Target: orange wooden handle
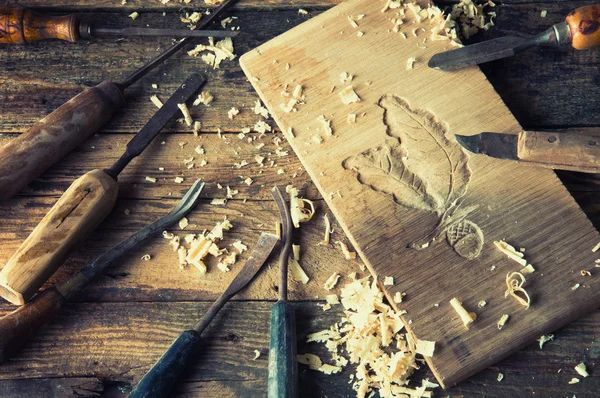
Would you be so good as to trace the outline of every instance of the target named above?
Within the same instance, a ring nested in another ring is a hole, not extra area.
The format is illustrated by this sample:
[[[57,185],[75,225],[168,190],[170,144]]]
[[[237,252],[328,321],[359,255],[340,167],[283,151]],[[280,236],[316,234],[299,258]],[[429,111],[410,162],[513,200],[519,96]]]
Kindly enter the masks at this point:
[[[75,43],[79,38],[79,21],[74,15],[60,16],[48,16],[42,15],[30,10],[20,8],[0,7],[0,43],[22,44],[45,39],[59,39]]]
[[[572,46],[577,49],[588,49],[594,47],[600,46],[600,5],[592,5],[578,8],[571,12],[566,18],[566,19],[571,31]]]

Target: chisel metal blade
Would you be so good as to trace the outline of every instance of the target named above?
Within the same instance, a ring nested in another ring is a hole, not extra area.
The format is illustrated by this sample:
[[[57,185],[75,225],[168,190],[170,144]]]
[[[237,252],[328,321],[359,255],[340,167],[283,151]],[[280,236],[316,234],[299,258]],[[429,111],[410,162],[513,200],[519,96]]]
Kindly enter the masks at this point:
[[[238,31],[218,30],[200,30],[178,29],[146,28],[128,27],[124,28],[97,26],[92,25],[90,28],[90,35],[93,37],[116,36],[126,37],[137,36],[144,36],[167,37],[175,38],[194,37],[212,37],[216,38],[233,37],[237,36],[239,33]]]
[[[436,54],[429,60],[428,65],[431,68],[447,71],[452,71],[499,59],[513,56],[517,52],[521,51],[536,44],[532,44],[530,38],[524,38],[507,36],[475,44],[445,52]]]
[[[464,148],[473,153],[486,155],[495,158],[511,160],[518,160],[518,135],[514,134],[495,133],[485,132],[477,135],[469,136],[455,135],[457,142],[461,144]]]

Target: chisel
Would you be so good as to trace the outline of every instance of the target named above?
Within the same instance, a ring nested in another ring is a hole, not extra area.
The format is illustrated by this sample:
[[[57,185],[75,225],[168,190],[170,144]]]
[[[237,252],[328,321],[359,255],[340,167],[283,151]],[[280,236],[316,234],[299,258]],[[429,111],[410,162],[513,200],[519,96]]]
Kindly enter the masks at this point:
[[[188,37],[173,45],[152,61],[140,68],[121,82],[104,81],[71,99],[16,138],[12,139],[0,149],[0,201],[8,199],[27,185],[53,164],[99,130],[108,121],[124,102],[124,90],[140,79],[194,39]],[[198,24],[198,29],[205,27],[218,17],[225,8],[232,4],[236,0],[227,0],[213,10],[211,15]]]
[[[280,297],[273,307],[271,313],[268,367],[268,398],[295,398],[299,397],[298,385],[297,350],[295,312],[294,306],[287,301],[287,294],[288,264],[292,242],[292,222],[290,212],[280,190],[274,186],[271,191],[280,213],[282,228],[282,248],[279,259],[280,279],[278,291]]]
[[[176,38],[191,37],[211,37],[220,38],[237,36],[238,32],[222,30],[161,29],[138,27],[110,27],[87,21],[81,20],[76,15],[54,16],[43,15],[28,9],[22,8],[0,7],[0,43],[7,44],[23,44],[46,39],[58,39],[74,43],[81,38],[88,39],[95,37],[118,36],[124,37],[129,36],[159,36]]]
[[[52,319],[69,299],[84,288],[91,281],[101,274],[103,270],[136,246],[158,232],[162,232],[179,221],[195,207],[199,200],[204,184],[198,179],[187,192],[175,208],[160,219],[127,238],[61,283],[40,293],[25,305],[0,318],[0,363],[9,359],[34,335],[37,330]]]
[[[225,291],[212,305],[208,311],[193,329],[182,332],[161,357],[145,375],[130,394],[128,398],[155,398],[170,397],[169,393],[182,372],[192,361],[201,340],[201,334],[224,305],[236,294],[248,284],[260,269],[269,256],[279,239],[274,235],[262,233],[254,249],[243,267]]]
[[[600,5],[591,5],[578,8],[573,11],[566,17],[566,21],[555,25],[535,37],[518,37],[506,36],[434,55],[427,64],[431,68],[452,71],[503,58],[512,56],[527,49],[537,46],[544,46],[557,47],[569,44],[576,49],[582,50],[600,46]]]
[[[22,305],[31,298],[67,258],[73,248],[99,225],[112,209],[116,201],[118,190],[117,176],[129,162],[143,151],[174,115],[180,112],[178,104],[185,103],[205,82],[204,78],[193,73],[186,81],[165,103],[127,145],[125,153],[109,168],[104,170],[97,169],[89,172],[75,180],[10,259],[0,273],[0,296],[14,304]]]

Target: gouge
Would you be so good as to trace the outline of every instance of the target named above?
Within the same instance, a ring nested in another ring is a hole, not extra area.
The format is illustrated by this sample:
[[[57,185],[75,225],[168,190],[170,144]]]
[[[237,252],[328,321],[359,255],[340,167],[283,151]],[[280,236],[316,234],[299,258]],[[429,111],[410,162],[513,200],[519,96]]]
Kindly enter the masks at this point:
[[[199,200],[204,184],[198,179],[187,192],[175,208],[160,219],[127,238],[58,285],[43,291],[26,304],[12,312],[0,318],[0,363],[9,359],[34,335],[37,330],[53,318],[68,300],[84,288],[87,284],[98,276],[110,265],[133,248],[158,232],[163,231],[179,221],[195,207]]]
[[[161,357],[146,374],[130,394],[128,398],[155,398],[170,397],[169,393],[182,372],[192,361],[198,349],[202,333],[220,310],[229,300],[249,283],[260,269],[269,256],[278,241],[278,236],[262,233],[254,249],[243,267],[225,291],[212,305],[208,311],[193,329],[182,332]]]
[[[120,83],[105,81],[87,90],[73,98],[37,123],[18,137],[10,140],[5,146],[0,148],[0,201],[8,199],[23,188],[53,164],[101,128],[124,102],[123,91],[148,73],[194,39],[188,37],[173,45],[156,58],[136,71]],[[211,15],[197,25],[199,29],[206,26],[218,17],[225,8],[232,4],[236,0],[227,0],[214,9]]]
[[[58,39],[74,43],[81,38],[88,39],[94,37],[117,36],[163,36],[175,38],[192,37],[213,37],[217,38],[237,36],[238,32],[222,30],[161,29],[130,27],[115,27],[103,26],[92,22],[81,20],[75,15],[55,16],[42,15],[31,10],[23,8],[0,7],[0,43],[17,44],[23,44],[46,39]]]
[[[205,80],[199,75],[193,74],[165,103],[127,145],[125,153],[107,170],[92,170],[74,181],[11,258],[0,273],[0,295],[14,304],[22,305],[30,299],[67,258],[73,248],[99,225],[112,209],[116,201],[118,190],[117,176],[131,160],[140,154],[176,113],[180,112],[177,104],[184,103],[201,87]]]
[[[273,187],[271,192],[280,213],[282,228],[282,248],[279,259],[280,279],[278,292],[280,297],[273,307],[271,313],[268,367],[268,398],[295,398],[299,397],[298,384],[297,351],[295,309],[287,300],[288,263],[292,244],[292,222],[289,209],[278,187]]]
[[[467,136],[455,135],[457,141],[465,148],[474,153],[481,154],[500,159],[515,160],[522,164],[533,166],[590,173],[600,173],[600,132],[596,130],[599,134],[595,136],[581,134],[581,130],[563,130],[561,131],[523,131],[517,134],[490,133],[486,132],[473,136]]]
[[[600,5],[591,5],[575,9],[566,17],[566,21],[555,25],[535,37],[518,37],[506,36],[434,55],[427,64],[431,68],[452,71],[503,58],[512,56],[520,52],[535,46],[544,46],[557,47],[569,44],[576,49],[582,50],[600,46]]]

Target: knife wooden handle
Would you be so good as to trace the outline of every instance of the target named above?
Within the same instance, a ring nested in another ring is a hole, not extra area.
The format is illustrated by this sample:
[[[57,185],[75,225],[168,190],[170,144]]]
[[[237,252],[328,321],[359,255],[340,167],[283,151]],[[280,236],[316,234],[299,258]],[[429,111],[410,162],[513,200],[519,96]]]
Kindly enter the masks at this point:
[[[61,16],[48,16],[37,13],[31,10],[20,8],[0,7],[0,43],[19,44],[23,44],[38,40],[49,39],[58,39],[68,41],[74,43],[79,39],[79,19],[73,15]]]
[[[550,132],[524,131],[519,134],[517,153],[520,162],[531,162],[537,165],[554,169],[567,170],[592,173],[600,173],[600,136],[581,135],[581,134],[565,132]]]
[[[0,273],[0,295],[14,304],[23,305],[49,278],[67,258],[74,246],[85,238],[111,211],[116,201],[118,190],[118,185],[116,181],[103,171],[98,169],[89,172],[77,179],[61,197],[12,257]]]
[[[600,5],[591,5],[578,8],[572,11],[566,18],[567,24],[570,26],[572,45],[575,49],[587,49],[600,46]]]

